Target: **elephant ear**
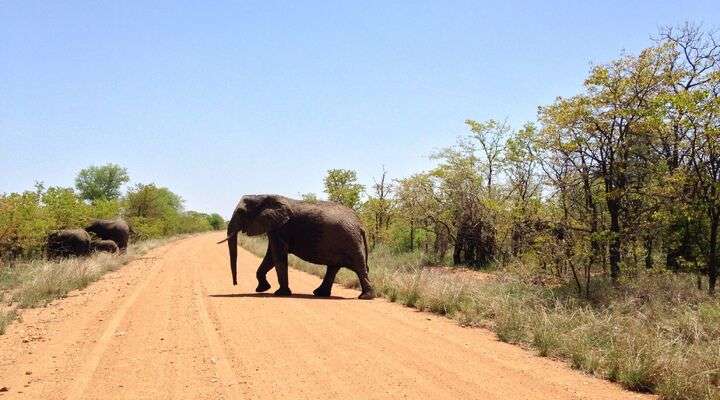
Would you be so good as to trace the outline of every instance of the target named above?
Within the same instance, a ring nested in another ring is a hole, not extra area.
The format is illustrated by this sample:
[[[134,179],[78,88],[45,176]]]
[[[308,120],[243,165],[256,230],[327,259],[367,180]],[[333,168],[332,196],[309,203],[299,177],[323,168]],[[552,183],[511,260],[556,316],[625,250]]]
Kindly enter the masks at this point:
[[[274,196],[267,196],[261,201],[256,210],[255,216],[250,218],[244,230],[248,236],[255,236],[267,233],[280,227],[286,223],[290,218],[292,214],[289,203],[281,198]]]

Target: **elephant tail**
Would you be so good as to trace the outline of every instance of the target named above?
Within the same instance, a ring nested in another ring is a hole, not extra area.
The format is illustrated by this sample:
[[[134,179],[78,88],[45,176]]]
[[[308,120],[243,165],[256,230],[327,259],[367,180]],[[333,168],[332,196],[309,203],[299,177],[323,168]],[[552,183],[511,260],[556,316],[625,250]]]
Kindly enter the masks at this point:
[[[364,253],[365,259],[365,263],[366,269],[369,273],[368,254],[368,248],[365,231],[361,229],[361,233],[363,241],[365,254]]]

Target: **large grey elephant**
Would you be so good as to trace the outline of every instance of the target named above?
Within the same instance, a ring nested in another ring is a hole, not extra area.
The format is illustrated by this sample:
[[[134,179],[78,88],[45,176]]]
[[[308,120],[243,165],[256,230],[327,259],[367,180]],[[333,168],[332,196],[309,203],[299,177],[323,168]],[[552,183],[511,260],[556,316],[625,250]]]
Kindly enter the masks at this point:
[[[116,243],[120,251],[124,252],[127,248],[130,232],[131,231],[127,223],[121,219],[114,220],[94,220],[84,229],[88,232],[93,233],[102,240],[111,240]]]
[[[304,202],[277,195],[248,195],[242,197],[235,209],[227,227],[227,238],[219,243],[228,241],[231,271],[233,284],[237,285],[237,234],[242,232],[250,236],[268,234],[268,249],[256,273],[258,284],[256,291],[263,292],[271,288],[266,278],[267,272],[275,266],[280,288],[273,293],[279,296],[291,296],[288,280],[288,254],[293,254],[306,261],[327,266],[327,271],[320,286],[313,291],[314,295],[324,297],[330,296],[333,282],[340,267],[348,267],[357,273],[362,292],[359,299],[372,299],[374,295],[368,276],[366,236],[359,219],[353,210],[335,203],[322,201],[316,202]]]
[[[48,235],[46,243],[46,252],[48,258],[61,258],[73,256],[83,256],[90,253],[90,236],[85,230],[79,229],[70,229],[66,230],[61,230],[52,232]]]

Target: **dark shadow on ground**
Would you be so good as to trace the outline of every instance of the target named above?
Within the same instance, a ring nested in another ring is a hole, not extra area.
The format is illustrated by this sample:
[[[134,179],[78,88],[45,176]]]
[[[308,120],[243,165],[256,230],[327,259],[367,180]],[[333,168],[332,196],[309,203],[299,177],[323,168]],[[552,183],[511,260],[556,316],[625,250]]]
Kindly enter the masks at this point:
[[[208,297],[225,298],[265,298],[288,299],[302,299],[325,300],[352,300],[355,298],[347,298],[335,296],[325,297],[320,297],[309,294],[293,294],[290,296],[275,296],[271,293],[236,293],[234,294],[209,294]]]

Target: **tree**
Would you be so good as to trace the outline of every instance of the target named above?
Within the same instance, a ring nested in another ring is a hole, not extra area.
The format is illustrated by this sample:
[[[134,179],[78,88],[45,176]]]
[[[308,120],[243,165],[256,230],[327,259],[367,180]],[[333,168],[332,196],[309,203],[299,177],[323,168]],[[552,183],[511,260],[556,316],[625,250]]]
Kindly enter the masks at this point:
[[[431,234],[433,241],[433,254],[438,261],[443,259],[448,247],[448,233],[451,232],[452,215],[443,205],[443,201],[438,193],[437,180],[428,172],[413,175],[398,181],[396,192],[398,207],[398,215],[410,224],[410,250],[414,250],[415,236],[415,230],[422,230]]]
[[[223,217],[216,213],[212,213],[206,217],[208,221],[213,230],[222,230],[225,226],[225,221]]]
[[[132,227],[141,238],[161,237],[179,232],[181,221],[182,205],[183,201],[181,197],[166,188],[158,187],[154,184],[138,184],[128,190],[126,197],[126,215]]]
[[[704,32],[696,25],[686,24],[679,28],[666,27],[661,32],[659,45],[670,49],[671,59],[665,66],[666,86],[664,93],[658,97],[668,126],[659,137],[658,153],[663,156],[671,171],[678,171],[680,186],[692,193],[693,208],[704,211],[708,222],[707,243],[707,265],[710,294],[714,294],[718,272],[718,238],[720,227],[720,40],[713,32]],[[689,250],[693,241],[690,234],[690,222],[683,226],[686,233],[682,249]],[[695,213],[683,215],[686,220],[699,217]]]
[[[357,182],[357,176],[356,172],[352,170],[336,169],[332,169],[328,171],[324,180],[325,190],[329,200],[335,202],[342,204],[350,208],[355,209],[359,206],[360,196],[365,187]]]
[[[375,247],[376,243],[383,242],[386,238],[386,234],[390,226],[392,210],[394,203],[391,197],[392,191],[392,187],[387,178],[387,172],[383,166],[382,174],[379,181],[374,181],[373,188],[373,192],[362,206],[360,214],[365,226],[368,230],[369,234],[371,247]]]
[[[668,55],[664,48],[648,48],[636,56],[627,55],[606,65],[595,66],[585,82],[585,92],[568,99],[559,98],[552,106],[541,108],[541,116],[546,126],[559,133],[563,140],[558,148],[572,153],[568,159],[578,167],[587,168],[590,175],[601,179],[604,189],[605,204],[610,216],[610,229],[609,260],[611,277],[615,282],[619,277],[624,233],[621,218],[628,205],[628,199],[636,189],[643,187],[646,165],[647,133],[657,128],[656,105],[653,100],[662,88],[664,78],[662,68]]]
[[[121,194],[120,190],[121,186],[129,181],[129,177],[125,168],[115,164],[108,164],[103,166],[91,166],[80,171],[75,180],[76,187],[82,198],[92,202],[98,200],[110,200],[119,198]]]
[[[311,192],[303,194],[301,194],[301,200],[309,203],[317,203],[319,200],[316,194]]]
[[[500,122],[493,119],[480,122],[468,119],[465,122],[471,130],[471,136],[479,145],[480,152],[483,158],[481,166],[484,173],[488,192],[492,192],[493,181],[494,177],[499,173],[500,165],[502,163],[504,139],[510,131],[510,128],[504,120]]]

